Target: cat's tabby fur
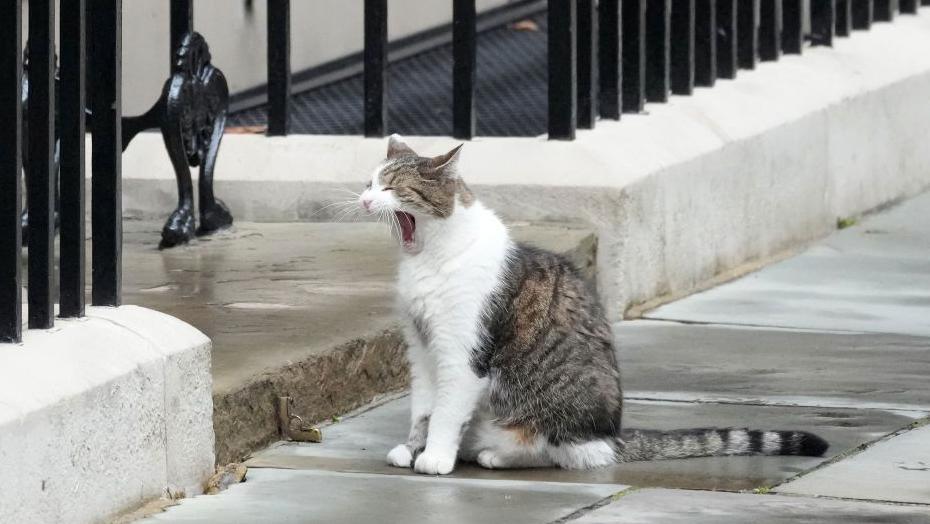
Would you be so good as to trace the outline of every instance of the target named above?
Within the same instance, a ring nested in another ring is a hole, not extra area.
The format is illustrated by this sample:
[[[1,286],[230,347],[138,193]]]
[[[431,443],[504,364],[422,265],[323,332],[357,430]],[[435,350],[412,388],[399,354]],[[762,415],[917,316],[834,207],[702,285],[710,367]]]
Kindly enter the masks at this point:
[[[559,255],[512,242],[503,223],[474,197],[455,170],[459,147],[435,158],[420,157],[394,135],[389,141],[387,160],[378,167],[360,200],[366,210],[392,219],[403,247],[398,282],[399,305],[412,373],[412,418],[409,439],[389,452],[388,461],[397,467],[413,467],[420,473],[445,474],[452,471],[457,459],[475,461],[487,468],[543,467],[588,468],[628,461],[720,455],[821,455],[828,446],[824,440],[807,432],[734,429],[635,430],[622,428],[622,391],[611,329],[597,301],[571,264]]]

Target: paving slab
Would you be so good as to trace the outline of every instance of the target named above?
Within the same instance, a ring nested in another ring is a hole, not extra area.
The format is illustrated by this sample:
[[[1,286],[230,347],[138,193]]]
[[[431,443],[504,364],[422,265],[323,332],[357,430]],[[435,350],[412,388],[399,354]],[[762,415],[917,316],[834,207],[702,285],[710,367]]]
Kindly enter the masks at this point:
[[[814,467],[838,453],[886,435],[912,422],[911,418],[892,412],[877,410],[846,410],[828,409],[632,401],[626,403],[625,424],[629,427],[664,429],[716,426],[749,426],[773,429],[800,429],[818,432],[832,444],[826,457],[718,457],[632,463],[590,471],[567,471],[553,468],[499,471],[490,471],[470,464],[460,464],[453,477],[495,480],[502,479],[556,482],[606,483],[698,489],[741,490],[774,485]],[[401,398],[324,428],[324,440],[321,444],[279,443],[257,453],[246,463],[253,468],[279,468],[314,469],[354,473],[371,473],[415,476],[412,472],[388,466],[385,461],[386,452],[406,438],[409,416],[407,398]]]
[[[428,477],[399,477],[384,475],[345,474],[322,471],[303,471],[264,469],[251,469],[246,481],[214,496],[203,496],[186,500],[162,513],[150,517],[142,522],[192,522],[215,523],[297,522],[354,523],[362,522],[445,523],[505,522],[514,524],[548,522],[593,504],[624,490],[627,486],[603,484],[565,484],[498,480],[492,481]]]
[[[878,442],[859,453],[800,477],[777,488],[780,493],[829,496],[847,498],[930,504],[930,426],[924,426]]]
[[[874,524],[879,522],[902,524],[924,524],[930,521],[930,507],[919,507],[800,497],[655,489],[646,489],[626,493],[612,503],[585,514],[572,522],[580,524],[645,524],[649,523],[728,524],[763,523],[769,524],[824,523],[847,524],[851,523]]]
[[[930,192],[901,204],[881,214],[868,217],[857,225],[840,231],[798,256],[763,269],[736,281],[658,308],[646,314],[645,318],[711,323],[721,323],[930,336],[930,219]]]
[[[754,328],[714,325],[695,325],[655,321],[627,321],[614,326],[626,397],[692,400],[696,397],[705,400],[726,400],[731,402],[813,406],[825,406],[930,411],[930,338],[838,332],[830,333],[790,329]]]

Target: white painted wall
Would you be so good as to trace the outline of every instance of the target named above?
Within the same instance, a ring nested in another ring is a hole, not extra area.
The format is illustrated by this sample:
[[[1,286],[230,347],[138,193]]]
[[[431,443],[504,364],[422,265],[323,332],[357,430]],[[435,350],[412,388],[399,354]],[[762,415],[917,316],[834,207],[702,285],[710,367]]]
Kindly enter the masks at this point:
[[[599,286],[613,316],[618,317],[627,307],[666,293],[682,293],[721,272],[826,234],[840,217],[856,214],[917,192],[930,185],[930,149],[926,145],[930,108],[930,21],[930,9],[917,16],[901,16],[892,24],[875,24],[872,30],[837,40],[834,48],[806,48],[804,54],[762,64],[754,71],[741,71],[735,81],[720,80],[714,89],[698,89],[692,97],[672,97],[669,104],[649,104],[643,115],[624,115],[621,122],[599,122],[595,131],[580,131],[574,142],[548,141],[543,138],[477,138],[463,148],[461,169],[480,197],[510,219],[582,219],[599,228]],[[372,166],[383,158],[386,141],[348,136],[293,136],[285,138],[228,134],[218,160],[216,189],[239,220],[326,220],[319,210],[330,201],[346,198],[341,188],[360,189]],[[173,174],[158,136],[139,136],[124,154],[125,210],[132,215],[164,216],[175,200]],[[412,145],[426,155],[445,151],[456,143],[447,137],[410,138]]]
[[[126,306],[118,308],[89,307],[84,319],[57,319],[55,329],[25,331],[23,344],[0,344],[0,521],[21,524],[36,522],[98,523],[109,516],[166,494],[166,490],[191,496],[200,493],[202,484],[213,472],[212,380],[210,373],[210,340],[196,329],[172,317],[143,308]]]

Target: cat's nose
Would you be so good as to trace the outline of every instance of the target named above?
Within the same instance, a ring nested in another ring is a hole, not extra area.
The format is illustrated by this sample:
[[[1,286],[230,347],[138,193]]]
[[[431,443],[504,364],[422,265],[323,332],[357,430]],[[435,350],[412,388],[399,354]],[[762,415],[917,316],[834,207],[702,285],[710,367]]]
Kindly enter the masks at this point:
[[[368,199],[362,199],[361,202],[362,205],[366,211],[370,211],[371,208],[372,200]]]

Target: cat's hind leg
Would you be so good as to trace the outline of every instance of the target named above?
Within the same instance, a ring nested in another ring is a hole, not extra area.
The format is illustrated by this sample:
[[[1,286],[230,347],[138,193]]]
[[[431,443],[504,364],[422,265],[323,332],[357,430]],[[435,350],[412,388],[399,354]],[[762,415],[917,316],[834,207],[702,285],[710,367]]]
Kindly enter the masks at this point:
[[[570,443],[568,442],[557,445],[548,446],[548,455],[555,464],[564,469],[591,469],[616,464],[618,460],[616,445],[602,439],[596,439],[585,442]]]
[[[555,465],[547,453],[547,443],[545,437],[537,434],[534,429],[524,426],[514,426],[506,427],[498,424],[484,413],[480,419],[474,420],[465,438],[459,456],[463,460],[476,462],[483,467],[489,469],[507,469],[549,467]]]

